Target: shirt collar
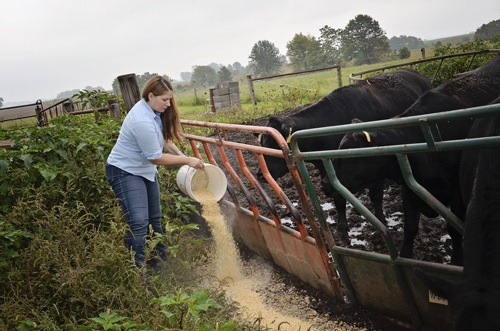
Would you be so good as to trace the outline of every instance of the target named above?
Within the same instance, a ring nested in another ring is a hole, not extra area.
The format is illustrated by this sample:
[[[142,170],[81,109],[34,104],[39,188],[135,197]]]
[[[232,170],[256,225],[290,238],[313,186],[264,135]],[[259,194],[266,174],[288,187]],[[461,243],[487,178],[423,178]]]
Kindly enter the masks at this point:
[[[146,107],[146,108],[150,110],[152,115],[158,117],[160,117],[161,113],[156,111],[152,109],[145,99],[142,99],[142,101]]]

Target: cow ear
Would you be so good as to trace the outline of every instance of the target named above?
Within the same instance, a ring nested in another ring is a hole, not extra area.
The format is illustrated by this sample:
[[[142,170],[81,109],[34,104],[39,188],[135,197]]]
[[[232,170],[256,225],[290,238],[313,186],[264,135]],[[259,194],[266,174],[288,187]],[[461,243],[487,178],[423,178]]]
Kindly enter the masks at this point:
[[[291,125],[287,123],[283,122],[281,127],[281,131],[287,143],[290,143],[291,139],[291,136],[293,132],[293,129]]]
[[[281,119],[278,117],[273,115],[273,116],[270,117],[268,121],[268,125],[266,126],[272,127],[278,129],[281,127],[282,123]]]
[[[280,118],[274,115],[269,118],[268,125],[270,127],[272,127],[278,130],[288,142],[291,136],[292,131],[293,133],[292,122],[287,118]]]
[[[283,122],[281,125],[281,131],[285,133],[287,133],[287,134],[292,132],[292,126],[290,124]]]

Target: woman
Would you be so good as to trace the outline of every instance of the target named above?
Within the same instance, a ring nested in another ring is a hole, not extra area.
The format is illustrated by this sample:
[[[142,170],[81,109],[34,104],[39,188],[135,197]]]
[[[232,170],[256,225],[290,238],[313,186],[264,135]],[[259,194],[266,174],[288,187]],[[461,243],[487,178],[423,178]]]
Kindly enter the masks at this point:
[[[145,261],[145,246],[147,236],[155,234],[163,235],[161,220],[160,192],[157,171],[157,165],[170,166],[188,165],[195,168],[203,168],[205,163],[201,159],[184,155],[173,142],[182,140],[182,131],[177,108],[173,96],[173,90],[170,82],[159,76],[155,76],[146,83],[142,95],[142,99],[134,105],[123,121],[117,141],[108,157],[106,167],[106,177],[119,201],[124,212],[130,229],[125,238],[125,245],[135,253],[135,263],[139,268]],[[166,247],[163,241],[155,246],[154,255],[164,261],[167,257]],[[155,266],[157,258],[150,261]],[[150,225],[154,233],[149,233]],[[169,152],[164,154],[163,149]]]

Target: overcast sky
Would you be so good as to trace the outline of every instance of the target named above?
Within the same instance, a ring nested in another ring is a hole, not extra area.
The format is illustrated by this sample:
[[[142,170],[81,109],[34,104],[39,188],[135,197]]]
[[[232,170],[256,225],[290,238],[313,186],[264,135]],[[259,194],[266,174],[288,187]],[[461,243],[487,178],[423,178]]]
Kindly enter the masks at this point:
[[[268,40],[278,47],[282,55],[286,55],[286,44],[298,33],[320,37],[319,29],[326,25],[342,29],[358,14],[368,15],[377,21],[388,37],[409,35],[426,40],[475,32],[481,25],[500,18],[500,2],[496,0],[309,0],[140,0],[1,0],[0,29],[0,95],[5,103],[55,98],[59,92],[99,85],[108,90],[116,76],[130,73],[141,74],[146,72],[164,74],[179,81],[181,72],[192,71],[193,66],[214,63],[226,65],[239,62],[246,67],[252,46],[260,40]]]

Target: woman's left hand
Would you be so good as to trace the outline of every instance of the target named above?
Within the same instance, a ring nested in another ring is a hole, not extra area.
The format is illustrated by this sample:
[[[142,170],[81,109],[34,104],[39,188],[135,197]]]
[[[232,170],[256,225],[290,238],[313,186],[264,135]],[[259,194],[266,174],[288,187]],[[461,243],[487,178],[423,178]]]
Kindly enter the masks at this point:
[[[201,159],[194,157],[189,157],[189,160],[188,165],[192,167],[197,169],[201,169],[204,168],[204,161]]]

